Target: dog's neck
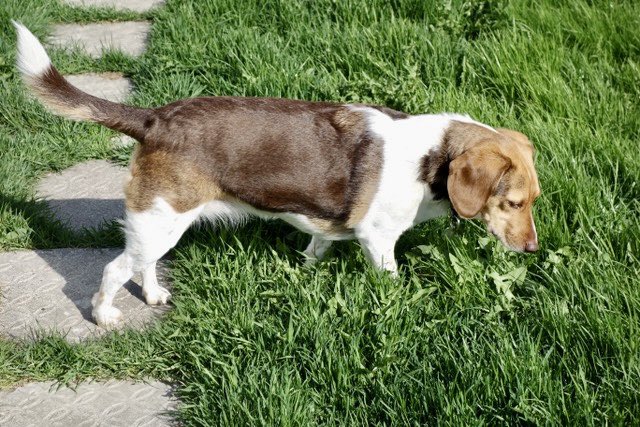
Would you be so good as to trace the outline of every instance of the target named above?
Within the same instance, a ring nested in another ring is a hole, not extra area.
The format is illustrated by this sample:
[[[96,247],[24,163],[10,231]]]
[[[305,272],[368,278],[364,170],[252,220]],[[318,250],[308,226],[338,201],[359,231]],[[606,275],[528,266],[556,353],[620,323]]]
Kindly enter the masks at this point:
[[[445,200],[449,201],[449,196],[447,188],[447,182],[449,174],[449,166],[452,160],[461,155],[466,151],[483,140],[495,135],[495,131],[489,127],[473,122],[466,122],[453,120],[444,133],[440,145],[428,152],[421,160],[421,164],[420,179],[427,184],[434,200]],[[456,214],[452,206],[452,214],[455,218]]]

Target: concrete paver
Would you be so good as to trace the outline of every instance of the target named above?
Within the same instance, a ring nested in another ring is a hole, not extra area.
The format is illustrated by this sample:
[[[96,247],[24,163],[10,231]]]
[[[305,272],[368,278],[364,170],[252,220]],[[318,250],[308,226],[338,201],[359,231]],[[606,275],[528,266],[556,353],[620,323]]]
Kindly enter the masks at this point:
[[[99,287],[104,266],[120,253],[122,249],[57,249],[53,250],[21,251],[0,253],[0,337],[29,338],[53,330],[62,332],[67,340],[73,342],[103,334],[105,330],[96,326],[91,319],[91,298]],[[120,426],[167,426],[176,424],[168,412],[176,409],[177,403],[172,387],[159,381],[140,383],[110,380],[106,382],[82,383],[74,389],[59,387],[53,382],[29,383],[11,390],[0,390],[0,426],[93,426],[97,425]],[[124,212],[123,185],[128,175],[127,170],[104,161],[89,161],[43,178],[37,187],[38,196],[45,199],[58,218],[74,230],[100,227],[104,222],[123,217]],[[114,49],[133,56],[142,55],[151,26],[149,22],[120,22],[81,25],[67,24],[55,26],[49,42],[58,47],[81,47],[89,56],[100,57],[105,49]],[[122,327],[142,327],[165,313],[168,306],[153,307],[145,304],[137,275],[119,291],[113,304],[123,312]],[[118,73],[89,74],[65,76],[72,84],[93,95],[116,102],[124,102],[132,91],[131,82]],[[110,7],[143,12],[161,4],[164,0],[64,0],[68,5]],[[158,277],[160,285],[168,288],[164,263],[158,265]],[[115,144],[127,145],[132,142],[126,137],[118,137]]]
[[[95,57],[100,57],[104,49],[116,49],[132,56],[138,56],[143,53],[151,24],[145,21],[129,21],[127,22],[79,24],[60,24],[53,27],[53,31],[48,41],[55,46],[68,48],[78,45],[89,55]]]
[[[36,193],[38,197],[44,199],[57,217],[74,231],[79,231],[85,228],[98,228],[106,222],[122,218],[124,214],[124,192],[123,188],[129,173],[127,169],[102,160],[92,160],[78,164],[59,173],[47,174],[37,185]]]
[[[131,10],[137,12],[145,12],[165,2],[162,0],[64,0],[65,3],[75,6],[80,6],[112,7],[119,9]]]
[[[64,426],[120,426],[124,427],[137,426],[168,426],[176,424],[168,412],[176,409],[177,402],[173,395],[173,387],[158,381],[152,381],[148,383],[138,383],[111,380],[106,382],[81,383],[75,390],[65,387],[58,388],[54,382],[44,382],[30,383],[13,390],[0,391],[0,425],[17,427]]]
[[[126,78],[120,73],[88,73],[77,75],[68,75],[64,77],[72,84],[82,90],[92,95],[115,102],[124,102],[132,92],[132,85],[130,80]]]
[[[66,334],[66,339],[71,342],[102,334],[105,330],[97,327],[91,318],[91,298],[99,288],[104,266],[122,252],[122,248],[98,249],[64,249],[6,252],[0,254],[0,336],[15,338],[31,338],[36,331],[46,331],[55,330]],[[123,312],[123,321],[121,327],[140,327],[158,318],[166,311],[168,306],[147,306],[142,296],[140,276],[136,276],[118,291],[114,304]],[[169,288],[166,282],[166,267],[159,266],[158,271],[159,285]]]

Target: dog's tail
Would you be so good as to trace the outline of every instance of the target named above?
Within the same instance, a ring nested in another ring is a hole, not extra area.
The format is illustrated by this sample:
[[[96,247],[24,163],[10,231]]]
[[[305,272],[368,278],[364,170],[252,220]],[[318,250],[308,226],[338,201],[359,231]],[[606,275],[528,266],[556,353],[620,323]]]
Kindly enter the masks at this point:
[[[39,40],[24,26],[14,21],[12,21],[17,31],[18,41],[17,67],[21,73],[26,84],[40,102],[57,114],[76,120],[84,120],[93,121],[128,135],[142,142],[146,132],[147,124],[152,119],[153,110],[134,107],[113,102],[90,95],[75,87],[66,80],[51,63],[50,59]]]

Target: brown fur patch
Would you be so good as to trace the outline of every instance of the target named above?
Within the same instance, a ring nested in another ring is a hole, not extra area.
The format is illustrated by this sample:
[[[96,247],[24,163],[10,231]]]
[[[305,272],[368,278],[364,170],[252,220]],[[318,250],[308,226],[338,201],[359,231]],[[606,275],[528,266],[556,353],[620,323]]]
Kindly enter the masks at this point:
[[[146,123],[147,134],[133,161],[132,180],[127,189],[128,206],[135,210],[147,209],[154,197],[161,195],[179,211],[188,210],[204,202],[222,197],[232,197],[264,211],[298,213],[345,228],[352,227],[364,216],[376,191],[382,165],[382,142],[368,133],[365,118],[362,113],[337,104],[276,99],[219,97],[183,100],[158,109]]]
[[[408,118],[410,115],[406,113],[400,111],[394,110],[390,108],[382,106],[370,105],[364,105],[367,107],[373,108],[387,115],[393,119],[394,120],[399,120]]]
[[[210,182],[207,176],[199,170],[193,163],[176,153],[162,150],[155,150],[148,153],[144,146],[136,148],[131,164],[131,178],[125,187],[126,203],[128,209],[135,211],[144,211],[151,207],[155,198],[162,197],[178,212],[186,212],[208,201],[218,199],[224,199],[226,195],[215,183]]]
[[[524,134],[506,129],[499,129],[498,133],[478,125],[453,121],[449,128],[445,132],[441,145],[422,159],[422,179],[429,184],[435,197],[448,198],[454,208],[461,216],[469,218],[480,214],[489,229],[507,245],[513,249],[521,251],[534,251],[538,248],[532,213],[533,202],[540,192],[539,185],[533,159],[534,148]]]
[[[511,160],[502,153],[497,143],[492,140],[483,140],[450,162],[450,173],[447,182],[447,189],[451,203],[460,216],[467,218],[471,218],[478,214],[485,205],[488,199],[494,192],[502,176],[511,166]]]
[[[525,135],[520,132],[514,130],[503,128],[496,128],[497,132],[511,139],[521,145],[521,147],[527,149],[533,153],[535,150],[532,143],[529,140],[526,135]]]
[[[534,198],[539,196],[540,190],[538,178],[534,163],[535,148],[526,135],[510,129],[498,128],[497,131],[518,143],[518,146],[524,151],[523,155],[524,159],[525,167],[529,176],[529,181],[531,186],[530,189],[531,196]]]
[[[75,120],[92,120],[94,113],[88,104],[79,102],[68,102],[75,97],[84,96],[84,92],[74,91],[75,87],[68,84],[55,68],[51,67],[41,76],[34,78],[25,75],[24,80],[27,85],[44,105],[55,113],[62,115]]]
[[[157,195],[166,198],[179,212],[191,209],[201,203],[222,197],[234,197],[258,209],[275,212],[291,212],[352,226],[362,219],[377,188],[382,161],[382,143],[367,132],[366,120],[362,113],[339,104],[267,98],[210,97],[181,100],[156,109],[142,109],[112,102],[89,95],[70,85],[53,66],[39,78],[26,80],[37,96],[47,105],[61,114],[77,119],[92,120],[131,136],[143,143],[132,161],[132,177],[126,188],[129,208],[137,211],[149,208]],[[383,107],[373,107],[396,119],[406,118],[406,114]]]
[[[350,181],[349,200],[350,198],[349,214],[346,223],[346,228],[352,228],[361,221],[366,214],[377,191],[379,183],[382,166],[382,142],[368,134],[363,137],[362,143],[354,153],[352,162],[353,166]]]

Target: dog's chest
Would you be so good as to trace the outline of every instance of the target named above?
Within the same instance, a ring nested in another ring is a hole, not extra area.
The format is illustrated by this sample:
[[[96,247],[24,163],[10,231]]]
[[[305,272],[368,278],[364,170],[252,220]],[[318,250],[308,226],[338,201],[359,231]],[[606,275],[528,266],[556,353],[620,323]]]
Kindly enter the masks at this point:
[[[416,215],[413,221],[413,225],[416,225],[425,221],[439,217],[444,216],[449,214],[451,208],[449,200],[434,200],[431,198],[425,198],[420,204],[416,213]]]

